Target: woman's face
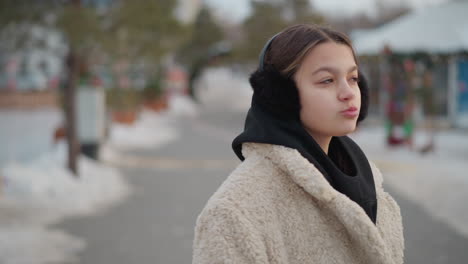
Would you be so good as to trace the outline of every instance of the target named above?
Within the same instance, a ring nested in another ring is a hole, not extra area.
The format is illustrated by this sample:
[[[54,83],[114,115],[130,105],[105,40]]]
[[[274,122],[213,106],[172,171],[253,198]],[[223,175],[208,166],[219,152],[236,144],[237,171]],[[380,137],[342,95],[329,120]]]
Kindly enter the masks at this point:
[[[300,117],[302,123],[305,128],[316,140],[336,136],[342,136],[354,131],[359,113],[361,102],[360,91],[358,85],[358,73],[357,66],[350,48],[346,45],[333,42],[326,42],[318,45],[309,52],[304,59],[298,70],[294,75],[294,79],[298,88],[301,106]]]

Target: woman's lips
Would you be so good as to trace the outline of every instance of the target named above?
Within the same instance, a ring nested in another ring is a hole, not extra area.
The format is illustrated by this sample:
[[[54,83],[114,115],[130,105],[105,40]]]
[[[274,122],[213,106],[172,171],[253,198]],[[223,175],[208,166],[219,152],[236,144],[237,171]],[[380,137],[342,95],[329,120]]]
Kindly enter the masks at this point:
[[[353,118],[357,116],[358,116],[359,112],[357,108],[355,107],[351,107],[345,110],[340,112],[342,114],[346,117]]]

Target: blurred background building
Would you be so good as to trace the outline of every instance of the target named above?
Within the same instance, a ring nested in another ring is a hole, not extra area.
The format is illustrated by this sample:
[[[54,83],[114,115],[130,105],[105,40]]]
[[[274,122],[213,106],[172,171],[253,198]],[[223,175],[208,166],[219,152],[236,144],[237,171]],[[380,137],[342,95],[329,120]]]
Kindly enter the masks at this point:
[[[447,120],[451,126],[468,127],[467,118],[467,82],[466,69],[468,44],[467,40],[468,34],[464,28],[468,21],[464,13],[468,8],[468,2],[458,1],[410,13],[374,29],[365,31],[355,31],[351,32],[358,53],[369,65],[368,69],[375,69],[373,73],[368,72],[373,78],[373,87],[380,88],[376,93],[382,95],[376,98],[374,105],[380,105],[382,114],[386,105],[386,101],[395,98],[398,89],[403,90],[399,93],[407,93],[406,97],[412,97],[408,103],[413,104],[414,111],[418,111],[434,116],[439,120]],[[405,76],[400,84],[390,84],[391,81],[398,81],[390,73],[399,63],[404,69],[400,74]],[[397,108],[397,106],[387,106],[387,108]],[[381,58],[372,62],[372,58]],[[389,87],[393,85],[402,87]]]

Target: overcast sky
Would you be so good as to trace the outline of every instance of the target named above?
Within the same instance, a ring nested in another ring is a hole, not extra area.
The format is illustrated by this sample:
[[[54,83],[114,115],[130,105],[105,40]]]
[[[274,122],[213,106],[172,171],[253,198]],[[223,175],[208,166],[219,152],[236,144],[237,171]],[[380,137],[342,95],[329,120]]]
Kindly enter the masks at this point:
[[[364,12],[372,16],[375,12],[375,7],[377,0],[311,0],[315,8],[327,15],[336,16],[344,15],[347,16],[355,14],[360,12]],[[240,21],[249,14],[250,10],[249,4],[250,0],[205,0],[210,6],[215,7],[222,16],[232,21]],[[381,1],[398,4],[399,3],[408,3],[413,7],[417,9],[426,7],[449,1],[447,0],[379,0]]]

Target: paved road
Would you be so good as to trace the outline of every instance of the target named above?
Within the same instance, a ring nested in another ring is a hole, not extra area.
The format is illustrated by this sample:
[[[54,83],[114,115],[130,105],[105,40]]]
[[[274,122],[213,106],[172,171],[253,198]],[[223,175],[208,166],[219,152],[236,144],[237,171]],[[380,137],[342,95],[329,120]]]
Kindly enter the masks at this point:
[[[106,211],[94,216],[66,220],[57,226],[87,241],[87,249],[81,253],[79,263],[88,264],[178,264],[191,262],[191,248],[194,224],[197,216],[207,200],[238,162],[229,146],[233,137],[242,127],[244,114],[228,113],[216,113],[208,110],[200,118],[181,120],[178,124],[183,136],[178,140],[159,149],[126,153],[142,161],[134,167],[123,166],[123,171],[134,190],[133,195],[122,203]],[[414,264],[425,263],[468,263],[468,239],[460,236],[446,225],[433,219],[422,210],[418,205],[406,200],[387,186],[387,190],[395,196],[401,206],[404,219],[406,242],[406,263]]]

